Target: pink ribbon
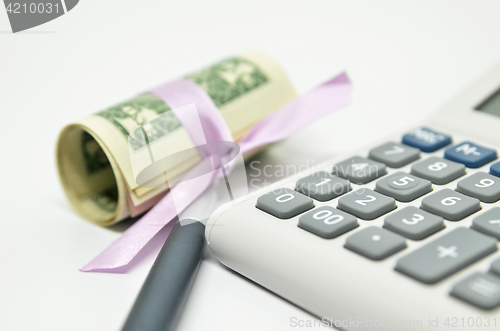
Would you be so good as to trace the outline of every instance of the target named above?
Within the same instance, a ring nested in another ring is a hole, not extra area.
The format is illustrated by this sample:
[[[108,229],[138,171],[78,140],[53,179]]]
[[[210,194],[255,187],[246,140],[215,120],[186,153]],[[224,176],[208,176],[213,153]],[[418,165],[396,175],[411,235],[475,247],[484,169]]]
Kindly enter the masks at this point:
[[[111,272],[127,266],[158,232],[164,228],[163,233],[167,238],[176,222],[171,222],[178,214],[196,200],[212,183],[218,172],[213,171],[211,176],[203,176],[195,181],[181,181],[146,214],[125,231],[120,237],[80,270],[88,272]],[[346,74],[342,73],[302,96],[292,101],[277,111],[258,122],[239,142],[240,152],[245,153],[264,145],[285,139],[300,129],[324,116],[349,104],[351,93],[351,84]],[[201,145],[211,141],[233,141],[231,133],[225,121],[214,103],[202,88],[189,80],[178,80],[155,89],[151,93],[159,97],[172,109],[183,126],[187,131],[195,146]],[[190,119],[181,112],[175,112],[175,109],[195,102],[198,111],[203,131],[190,130]],[[207,162],[211,162],[214,169],[213,161],[210,154],[205,152],[203,161],[193,168],[185,177],[190,178],[200,173],[200,169],[206,168]],[[175,193],[175,205],[171,195]]]

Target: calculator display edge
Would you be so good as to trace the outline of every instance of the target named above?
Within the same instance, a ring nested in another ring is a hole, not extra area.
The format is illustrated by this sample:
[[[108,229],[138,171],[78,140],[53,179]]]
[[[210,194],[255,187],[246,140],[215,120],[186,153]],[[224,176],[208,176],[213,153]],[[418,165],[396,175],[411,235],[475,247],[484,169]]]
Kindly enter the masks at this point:
[[[476,109],[485,103],[496,93],[500,93],[500,64],[492,70],[489,70],[487,74],[482,77],[460,93],[442,108],[433,113],[425,122],[441,127],[451,131],[458,131],[492,143],[498,143],[498,139],[495,139],[496,134],[500,131],[500,117],[494,115],[490,113],[478,110]]]

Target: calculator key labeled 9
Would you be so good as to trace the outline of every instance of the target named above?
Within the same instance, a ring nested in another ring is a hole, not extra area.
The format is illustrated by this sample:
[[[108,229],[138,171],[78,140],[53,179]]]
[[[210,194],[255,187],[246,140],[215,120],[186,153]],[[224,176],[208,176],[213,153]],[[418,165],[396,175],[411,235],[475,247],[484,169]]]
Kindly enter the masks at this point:
[[[443,189],[423,199],[422,202],[421,208],[429,212],[443,217],[448,220],[454,221],[458,221],[481,209],[480,203],[478,199],[472,198],[450,189]]]
[[[411,174],[429,180],[434,184],[443,185],[448,183],[466,174],[465,165],[458,163],[438,157],[430,157],[413,165],[411,168]]]
[[[272,215],[282,219],[286,219],[291,218],[314,207],[313,200],[293,190],[286,188],[282,188],[270,192],[258,198],[257,201],[256,207]]]
[[[479,172],[462,180],[457,183],[457,191],[467,195],[471,196],[480,200],[484,202],[491,203],[498,201],[500,198],[500,178],[491,175],[484,172]]]
[[[394,198],[388,197],[369,189],[362,188],[340,198],[338,202],[338,208],[365,220],[372,220],[396,208],[396,204]]]
[[[321,237],[328,239],[334,238],[359,226],[356,217],[329,206],[323,206],[300,216],[298,226],[301,228]]]

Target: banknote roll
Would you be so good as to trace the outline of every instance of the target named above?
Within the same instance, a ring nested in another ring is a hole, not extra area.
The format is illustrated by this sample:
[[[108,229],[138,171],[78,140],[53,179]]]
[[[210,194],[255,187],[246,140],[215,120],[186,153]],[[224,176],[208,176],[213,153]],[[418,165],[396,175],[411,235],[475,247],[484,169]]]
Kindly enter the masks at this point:
[[[128,137],[132,130],[142,123],[147,123],[148,136],[154,135],[172,150],[172,154],[177,151],[194,150],[191,140],[179,121],[162,100],[150,93],[144,93],[135,97],[69,125],[62,130],[59,136],[56,153],[59,176],[65,192],[71,204],[85,219],[101,225],[112,225],[130,216],[136,216],[148,210],[166,194],[168,188],[150,188],[137,185],[132,168],[128,148],[144,148],[140,145],[130,147]],[[286,76],[279,66],[271,59],[259,53],[246,53],[222,61],[202,70],[183,77],[199,85],[212,99],[226,121],[235,141],[239,140],[255,123],[295,98],[295,93]],[[168,184],[171,188],[184,174],[202,159],[195,153],[181,153],[183,155],[166,165],[169,175]],[[161,122],[153,121],[161,115]]]

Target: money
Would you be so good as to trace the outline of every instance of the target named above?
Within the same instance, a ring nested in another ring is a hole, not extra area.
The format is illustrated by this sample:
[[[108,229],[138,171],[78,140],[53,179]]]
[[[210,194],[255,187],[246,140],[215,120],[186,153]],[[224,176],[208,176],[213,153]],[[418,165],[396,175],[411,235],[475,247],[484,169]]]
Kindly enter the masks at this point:
[[[67,126],[60,133],[57,145],[57,162],[60,179],[68,199],[77,212],[89,221],[106,226],[114,224],[130,216],[136,216],[148,210],[166,194],[168,188],[151,188],[159,186],[153,184],[140,186],[136,183],[129,154],[129,149],[138,150],[144,147],[141,139],[129,139],[129,135],[134,133],[133,129],[142,123],[149,138],[169,147],[169,154],[190,150],[191,153],[179,153],[179,156],[165,164],[169,188],[176,184],[188,170],[201,161],[201,157],[197,154],[189,137],[179,121],[164,102],[153,94],[145,93]],[[248,53],[227,59],[185,77],[202,87],[216,104],[229,127],[235,141],[239,140],[255,123],[295,98],[295,93],[284,73],[276,63],[264,55],[255,53]],[[163,178],[151,178],[152,183],[165,180]]]

